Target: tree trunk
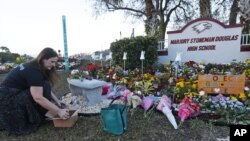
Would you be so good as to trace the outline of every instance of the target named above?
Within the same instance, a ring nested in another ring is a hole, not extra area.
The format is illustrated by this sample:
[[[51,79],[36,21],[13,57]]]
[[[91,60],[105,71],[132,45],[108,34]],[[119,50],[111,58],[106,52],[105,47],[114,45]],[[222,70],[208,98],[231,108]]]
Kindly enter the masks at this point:
[[[166,28],[167,25],[169,21],[164,22],[164,17],[160,19],[159,29],[159,33],[158,38],[160,40],[165,40]]]
[[[146,12],[146,18],[147,18],[145,22],[146,26],[146,31],[147,35],[152,36],[154,36],[157,30],[157,18],[156,13],[153,12],[155,12],[155,8],[153,4],[152,0],[145,0]]]
[[[199,0],[200,12],[200,17],[212,17],[211,10],[211,4],[210,0]]]
[[[229,19],[229,24],[231,25],[232,24],[236,24],[237,16],[239,10],[238,5],[239,0],[234,0],[232,6],[231,7]]]
[[[146,12],[147,19],[151,19],[153,15],[154,7],[152,0],[145,0]]]

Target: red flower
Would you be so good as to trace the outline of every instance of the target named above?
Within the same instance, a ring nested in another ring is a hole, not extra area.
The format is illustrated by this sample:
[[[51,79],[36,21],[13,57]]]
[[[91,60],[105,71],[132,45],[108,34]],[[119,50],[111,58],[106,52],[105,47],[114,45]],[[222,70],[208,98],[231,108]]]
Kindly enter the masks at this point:
[[[110,88],[110,85],[106,85],[102,87],[102,95],[106,95],[108,92]]]
[[[92,63],[91,62],[88,66],[87,64],[87,70],[92,71],[96,68],[97,65]]]

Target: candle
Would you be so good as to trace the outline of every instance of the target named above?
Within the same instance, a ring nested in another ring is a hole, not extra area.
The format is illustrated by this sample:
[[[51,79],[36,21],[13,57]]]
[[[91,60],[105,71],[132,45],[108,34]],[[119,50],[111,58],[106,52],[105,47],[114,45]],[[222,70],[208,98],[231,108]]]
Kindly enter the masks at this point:
[[[145,51],[141,51],[141,53],[140,60],[144,60],[145,58],[144,53],[145,55]]]
[[[124,52],[123,55],[123,60],[127,60],[127,52]]]
[[[110,52],[109,57],[109,59],[112,59],[112,52]]]

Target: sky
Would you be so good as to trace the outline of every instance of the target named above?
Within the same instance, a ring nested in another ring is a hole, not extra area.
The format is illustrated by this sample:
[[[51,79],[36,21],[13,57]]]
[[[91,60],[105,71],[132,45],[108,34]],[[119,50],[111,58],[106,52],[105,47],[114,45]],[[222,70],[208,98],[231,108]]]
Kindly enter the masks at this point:
[[[57,51],[61,49],[61,53],[64,54],[63,31],[62,20],[62,16],[66,15],[66,22],[67,38],[68,52],[69,56],[80,53],[91,53],[111,48],[110,47],[110,43],[125,37],[130,37],[133,27],[135,32],[135,36],[145,35],[143,23],[132,23],[131,19],[125,18],[123,14],[117,12],[105,14],[98,17],[95,16],[91,5],[90,0],[0,0],[0,46],[5,46],[9,48],[12,53],[19,53],[20,55],[27,54],[35,57],[44,47],[51,47]]]

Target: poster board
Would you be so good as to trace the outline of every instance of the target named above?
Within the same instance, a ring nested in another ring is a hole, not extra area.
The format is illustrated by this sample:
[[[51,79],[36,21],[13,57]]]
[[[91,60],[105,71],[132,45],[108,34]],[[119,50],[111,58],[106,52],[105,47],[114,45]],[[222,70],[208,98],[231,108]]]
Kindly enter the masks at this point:
[[[219,93],[214,91],[215,88],[219,88],[220,89],[222,94],[239,94],[243,92],[244,92],[245,82],[245,74],[239,75],[213,75],[210,74],[206,75],[198,75],[198,90],[204,90],[207,94],[212,93],[212,94]]]

